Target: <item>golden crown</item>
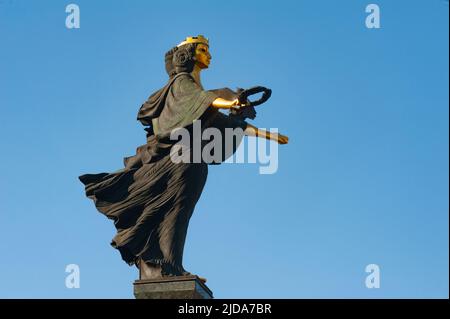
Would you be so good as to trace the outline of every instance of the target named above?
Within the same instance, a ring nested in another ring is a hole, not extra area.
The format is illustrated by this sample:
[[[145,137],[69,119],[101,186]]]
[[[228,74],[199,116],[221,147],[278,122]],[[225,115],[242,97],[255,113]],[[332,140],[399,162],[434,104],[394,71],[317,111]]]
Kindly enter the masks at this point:
[[[202,35],[197,35],[199,36],[188,37],[183,41],[176,46],[179,47],[185,44],[192,43],[201,43],[206,45],[209,46],[209,40]]]

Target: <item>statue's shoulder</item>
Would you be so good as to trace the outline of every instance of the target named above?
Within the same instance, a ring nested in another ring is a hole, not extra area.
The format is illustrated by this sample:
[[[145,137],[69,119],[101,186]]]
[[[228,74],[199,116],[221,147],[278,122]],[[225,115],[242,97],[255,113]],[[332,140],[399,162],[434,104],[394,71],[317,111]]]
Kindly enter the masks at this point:
[[[195,81],[191,74],[187,73],[181,73],[176,75],[176,77],[173,82],[173,89],[178,92],[179,91],[183,92],[195,90],[198,86]]]

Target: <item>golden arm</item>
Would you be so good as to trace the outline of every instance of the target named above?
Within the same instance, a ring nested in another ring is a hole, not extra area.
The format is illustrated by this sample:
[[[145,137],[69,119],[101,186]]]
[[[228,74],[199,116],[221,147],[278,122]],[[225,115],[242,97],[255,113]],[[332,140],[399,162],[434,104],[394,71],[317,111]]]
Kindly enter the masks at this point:
[[[219,109],[228,109],[233,108],[233,107],[238,105],[239,103],[238,99],[232,100],[228,100],[221,98],[216,98],[212,103],[212,107]]]
[[[281,134],[276,133],[272,133],[258,128],[252,125],[247,123],[247,127],[244,132],[245,135],[249,136],[262,137],[266,139],[275,141],[281,144],[287,144],[289,139],[288,137]],[[238,99],[232,100],[228,100],[220,98],[216,98],[212,103],[212,107],[219,109],[229,109],[233,108],[239,104]]]
[[[275,141],[279,143],[280,144],[287,144],[289,140],[289,138],[288,137],[278,133],[272,133],[265,130],[260,129],[252,125],[247,123],[247,127],[244,132],[245,135],[249,136],[262,137],[266,139]]]

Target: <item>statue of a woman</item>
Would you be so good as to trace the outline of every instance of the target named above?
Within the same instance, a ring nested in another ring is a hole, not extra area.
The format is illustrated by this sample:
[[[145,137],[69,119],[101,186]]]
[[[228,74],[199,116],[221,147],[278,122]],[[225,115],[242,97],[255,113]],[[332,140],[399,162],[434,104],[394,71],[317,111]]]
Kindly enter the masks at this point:
[[[280,134],[273,134],[257,128],[247,123],[240,117],[225,115],[217,109],[231,109],[241,107],[239,99],[225,99],[231,97],[229,93],[221,96],[220,91],[205,91],[202,86],[200,75],[202,70],[208,68],[211,59],[208,40],[202,36],[190,37],[166,53],[166,69],[169,75],[169,81],[164,87],[153,94],[141,107],[138,114],[138,120],[147,127],[147,143],[137,148],[136,155],[124,159],[124,168],[112,173],[86,174],[78,177],[85,186],[86,196],[93,200],[97,209],[113,221],[118,232],[110,244],[120,251],[123,261],[140,268],[140,279],[149,279],[167,276],[181,276],[190,274],[183,267],[183,252],[189,221],[205,184],[208,171],[208,164],[204,162],[176,163],[171,160],[170,149],[177,141],[171,140],[170,135],[171,131],[178,128],[191,129],[194,121],[201,120],[201,130],[211,127],[226,128],[242,128],[245,135],[258,136],[274,140],[281,144],[287,144],[288,138]]]

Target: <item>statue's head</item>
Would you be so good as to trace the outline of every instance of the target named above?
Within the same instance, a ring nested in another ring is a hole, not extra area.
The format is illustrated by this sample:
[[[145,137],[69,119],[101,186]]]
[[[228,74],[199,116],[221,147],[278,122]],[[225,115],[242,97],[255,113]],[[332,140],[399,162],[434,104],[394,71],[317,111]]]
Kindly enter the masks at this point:
[[[188,37],[182,42],[167,52],[165,58],[167,73],[171,76],[181,72],[192,72],[195,65],[201,69],[205,69],[209,67],[211,56],[209,52],[209,41],[201,35],[194,37]]]

